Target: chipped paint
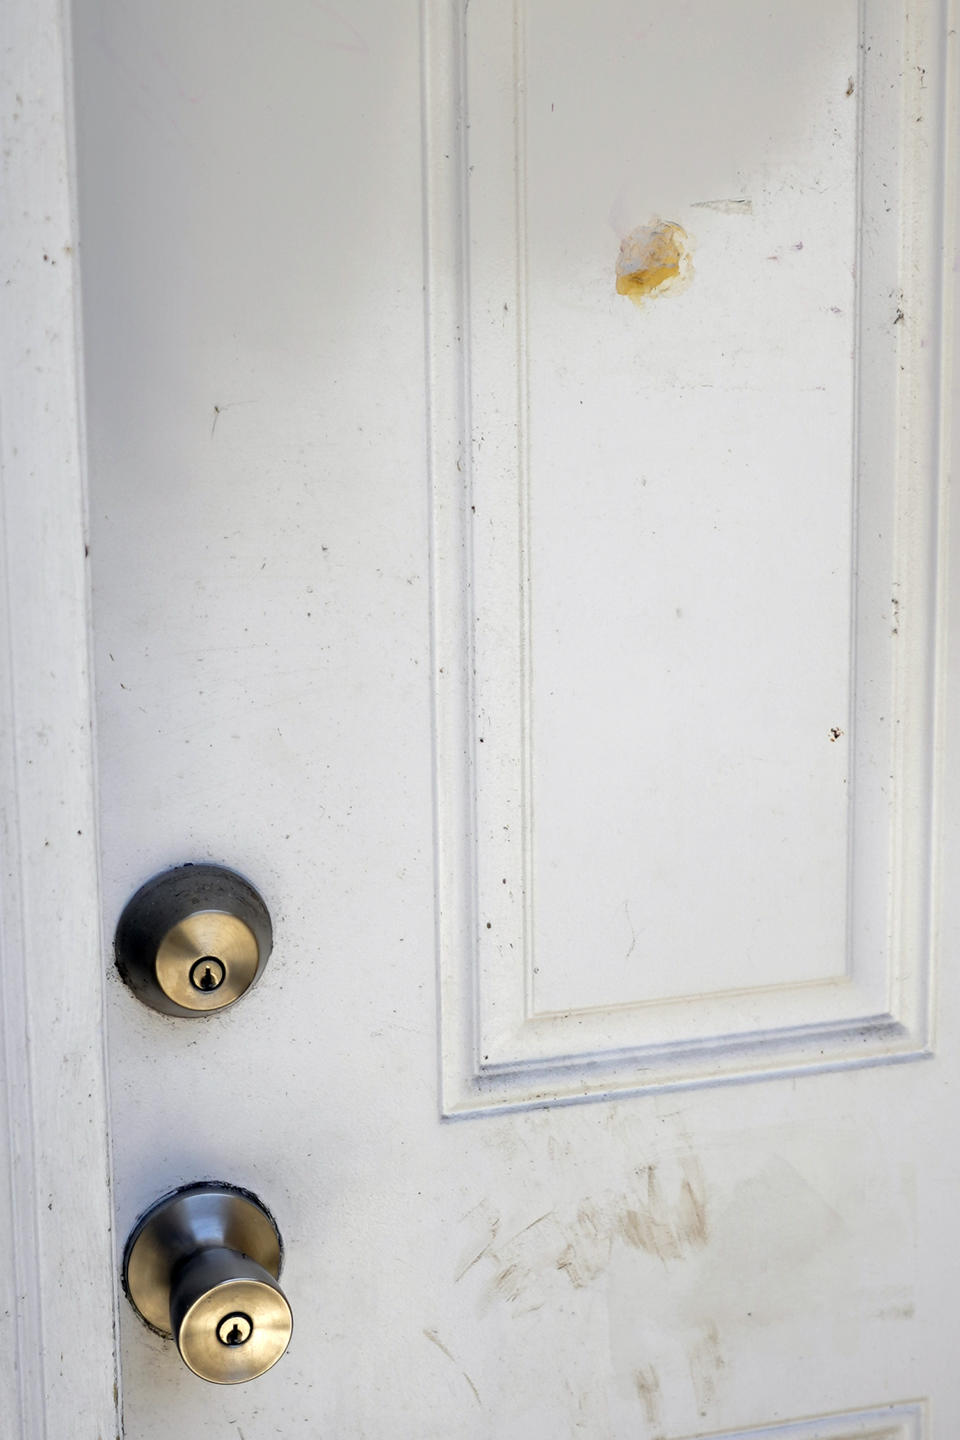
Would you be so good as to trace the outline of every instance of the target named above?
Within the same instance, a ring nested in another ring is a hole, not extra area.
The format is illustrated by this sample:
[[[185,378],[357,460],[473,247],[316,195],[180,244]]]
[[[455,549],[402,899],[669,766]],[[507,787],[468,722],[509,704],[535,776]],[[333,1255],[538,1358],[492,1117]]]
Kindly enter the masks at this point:
[[[676,294],[687,288],[693,276],[690,238],[682,227],[674,222],[654,218],[647,225],[636,228],[622,240],[616,266],[616,291],[639,306],[645,298]]]

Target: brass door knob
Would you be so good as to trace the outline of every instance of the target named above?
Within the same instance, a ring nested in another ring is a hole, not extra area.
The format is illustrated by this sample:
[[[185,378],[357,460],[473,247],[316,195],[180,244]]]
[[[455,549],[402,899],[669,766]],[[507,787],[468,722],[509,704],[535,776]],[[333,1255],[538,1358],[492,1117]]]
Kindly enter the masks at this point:
[[[126,1243],[122,1278],[128,1298],[141,1318],[158,1333],[174,1338],[186,1366],[202,1379],[221,1384],[236,1384],[262,1375],[284,1355],[292,1333],[292,1312],[278,1283],[283,1247],[275,1222],[256,1197],[236,1187],[214,1182],[197,1182],[163,1197],[139,1220]]]
[[[193,1017],[224,1008],[238,999],[262,973],[272,948],[272,927],[265,903],[250,883],[232,871],[210,864],[189,864],[172,869],[148,881],[128,902],[118,924],[115,940],[116,964],[123,980],[140,999],[154,1009],[170,1015]]]

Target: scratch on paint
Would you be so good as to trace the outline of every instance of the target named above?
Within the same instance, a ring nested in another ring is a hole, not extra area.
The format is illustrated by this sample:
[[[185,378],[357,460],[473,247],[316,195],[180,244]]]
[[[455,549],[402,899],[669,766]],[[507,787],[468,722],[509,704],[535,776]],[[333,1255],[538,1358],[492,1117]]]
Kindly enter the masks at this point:
[[[552,1210],[542,1215],[518,1231],[504,1243],[504,1249],[510,1245],[521,1236],[534,1228],[553,1216],[555,1212]],[[489,1249],[488,1245],[485,1249]]]
[[[340,37],[324,41],[325,47],[332,50],[351,51],[362,54],[369,54],[369,46],[365,38],[342,10],[329,4],[321,4],[317,8],[332,19],[340,29]]]
[[[439,1338],[436,1332],[428,1329],[424,1329],[423,1333],[432,1343],[436,1345],[451,1362],[456,1363],[455,1359],[450,1351]]]
[[[424,1328],[422,1332],[427,1339],[432,1343],[460,1370],[462,1375],[472,1392],[478,1404],[482,1409],[482,1402],[478,1391],[470,1376],[460,1367],[459,1363],[449,1349],[440,1339],[437,1333],[433,1330]]]
[[[631,941],[624,958],[629,959],[635,948],[637,938],[635,928],[633,924],[629,909],[629,902],[625,898],[624,905],[624,909],[627,921],[631,931]]]
[[[499,1219],[495,1219],[491,1224],[491,1232],[489,1241],[482,1248],[460,1271],[455,1278],[455,1283],[459,1282],[490,1250],[497,1236],[500,1223]]]
[[[481,1209],[488,1205],[488,1199],[484,1198],[462,1215],[459,1217],[462,1222]]]
[[[518,1264],[514,1263],[509,1265],[497,1274],[493,1283],[509,1302],[513,1302],[518,1299],[523,1289],[525,1278],[525,1273],[521,1271]]]
[[[752,214],[753,210],[752,199],[748,198],[732,198],[728,199],[703,200],[691,203],[691,207],[709,209],[719,213],[731,215],[738,214]]]
[[[218,421],[220,417],[226,410],[254,404],[259,402],[252,400],[245,400],[213,405],[213,417],[210,434],[212,440],[216,431]]]

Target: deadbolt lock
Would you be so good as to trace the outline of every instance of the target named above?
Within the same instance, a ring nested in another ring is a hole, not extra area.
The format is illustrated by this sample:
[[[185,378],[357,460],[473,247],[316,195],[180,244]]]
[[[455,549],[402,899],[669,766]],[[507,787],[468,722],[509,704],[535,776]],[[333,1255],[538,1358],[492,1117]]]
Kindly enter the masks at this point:
[[[248,1192],[224,1183],[201,1182],[183,1187],[157,1201],[136,1225],[124,1248],[123,1285],[136,1313],[156,1332],[174,1338],[185,1365],[201,1378],[220,1384],[235,1384],[260,1376],[283,1356],[292,1334],[292,1313],[278,1282],[283,1248],[277,1226],[261,1202]]]
[[[126,984],[144,1003],[166,1014],[190,1017],[225,1008],[245,993],[264,970],[273,943],[270,918],[261,896],[245,879],[231,871],[208,863],[180,866],[151,879],[130,899],[118,923],[115,945],[117,967]]]

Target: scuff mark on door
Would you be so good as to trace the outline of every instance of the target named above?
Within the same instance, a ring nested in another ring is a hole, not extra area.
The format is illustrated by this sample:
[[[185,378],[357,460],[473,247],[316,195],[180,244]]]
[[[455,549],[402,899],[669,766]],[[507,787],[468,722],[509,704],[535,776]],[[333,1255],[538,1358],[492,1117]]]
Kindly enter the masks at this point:
[[[660,1420],[661,1410],[661,1385],[657,1371],[651,1364],[636,1369],[633,1377],[636,1390],[642,1405],[647,1423],[651,1426],[657,1426]]]

